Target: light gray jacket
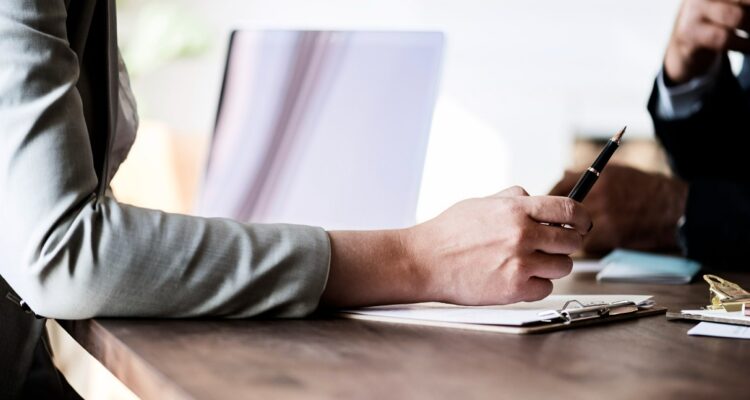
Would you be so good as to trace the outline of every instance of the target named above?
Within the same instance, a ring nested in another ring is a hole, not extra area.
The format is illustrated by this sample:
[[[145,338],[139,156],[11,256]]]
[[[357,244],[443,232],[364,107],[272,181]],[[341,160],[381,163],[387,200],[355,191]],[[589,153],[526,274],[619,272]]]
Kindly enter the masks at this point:
[[[105,194],[110,181],[131,143],[135,119],[125,73],[120,73],[113,0],[1,0],[0,13],[0,275],[37,315],[62,319],[79,319],[97,316],[124,317],[191,317],[198,316],[247,317],[262,314],[284,317],[304,316],[316,308],[326,282],[331,253],[327,234],[320,228],[285,225],[248,225],[229,220],[195,218],[121,204]],[[34,336],[7,322],[10,317],[4,292],[0,294],[0,348],[17,336]]]

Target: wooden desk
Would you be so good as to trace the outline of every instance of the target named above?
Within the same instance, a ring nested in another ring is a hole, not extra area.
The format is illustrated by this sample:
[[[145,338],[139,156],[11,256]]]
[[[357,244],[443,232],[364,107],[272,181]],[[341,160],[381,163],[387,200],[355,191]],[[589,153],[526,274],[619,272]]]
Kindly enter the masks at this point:
[[[145,320],[95,320],[64,324],[71,335],[137,394],[145,399],[183,398],[188,399],[370,398],[375,399],[448,398],[452,399],[507,398],[529,399],[558,398],[595,399],[741,398],[750,394],[750,341],[686,336],[693,323],[668,322],[663,315],[609,325],[530,336],[520,336],[348,320],[324,319],[283,321]],[[673,309],[692,308],[707,303],[707,285],[700,281],[688,286],[645,286],[618,284],[597,285],[592,274],[574,274],[556,284],[556,293],[619,294],[654,294],[658,302]],[[750,287],[750,275],[724,275],[729,279]]]

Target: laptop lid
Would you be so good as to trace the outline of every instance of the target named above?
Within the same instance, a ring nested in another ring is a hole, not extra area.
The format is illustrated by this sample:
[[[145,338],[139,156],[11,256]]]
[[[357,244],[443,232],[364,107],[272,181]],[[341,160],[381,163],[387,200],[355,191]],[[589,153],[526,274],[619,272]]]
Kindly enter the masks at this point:
[[[322,226],[328,229],[369,229],[403,227],[414,223],[425,156],[434,106],[437,95],[443,47],[443,34],[431,32],[253,31],[240,30],[232,34],[212,146],[197,208],[198,215],[229,218],[258,223],[292,223]]]

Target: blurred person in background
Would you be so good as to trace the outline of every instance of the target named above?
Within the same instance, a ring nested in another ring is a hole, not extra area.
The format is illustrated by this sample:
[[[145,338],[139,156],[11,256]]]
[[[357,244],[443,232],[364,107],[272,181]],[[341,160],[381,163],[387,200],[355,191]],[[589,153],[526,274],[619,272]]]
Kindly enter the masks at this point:
[[[594,222],[593,234],[586,239],[585,250],[595,253],[603,253],[619,247],[647,250],[671,250],[680,246],[688,257],[701,261],[708,267],[731,268],[747,264],[746,250],[750,243],[750,161],[750,60],[744,55],[741,72],[736,77],[732,71],[727,51],[750,52],[750,0],[685,0],[680,9],[666,52],[662,69],[657,77],[648,107],[653,119],[656,135],[666,150],[676,178],[642,172],[628,167],[610,165],[586,201]],[[578,175],[567,172],[562,181],[556,185],[551,194],[564,195],[572,188]]]
[[[475,305],[539,300],[552,292],[552,280],[567,275],[573,266],[569,255],[579,249],[592,224],[582,205],[563,197],[532,197],[516,186],[493,196],[463,201],[434,219],[407,229],[359,232],[329,232],[311,226],[244,224],[234,220],[197,218],[120,204],[108,192],[109,184],[133,143],[138,121],[127,75],[117,46],[115,0],[3,0],[0,7],[0,228],[0,397],[59,398],[77,397],[54,368],[43,344],[43,318],[80,319],[98,316],[129,317],[304,317],[321,306],[347,307],[406,302],[439,301]],[[574,230],[538,223],[570,224]]]

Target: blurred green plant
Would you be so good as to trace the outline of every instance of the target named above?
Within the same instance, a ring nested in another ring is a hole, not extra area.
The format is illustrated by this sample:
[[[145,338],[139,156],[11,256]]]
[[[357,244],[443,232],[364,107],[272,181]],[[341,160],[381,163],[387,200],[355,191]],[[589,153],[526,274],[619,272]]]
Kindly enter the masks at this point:
[[[165,0],[117,0],[117,7],[120,18],[119,25],[120,47],[131,77],[136,77],[148,73],[176,60],[199,56],[209,49],[212,43],[212,35],[205,22],[186,8],[184,2]]]

